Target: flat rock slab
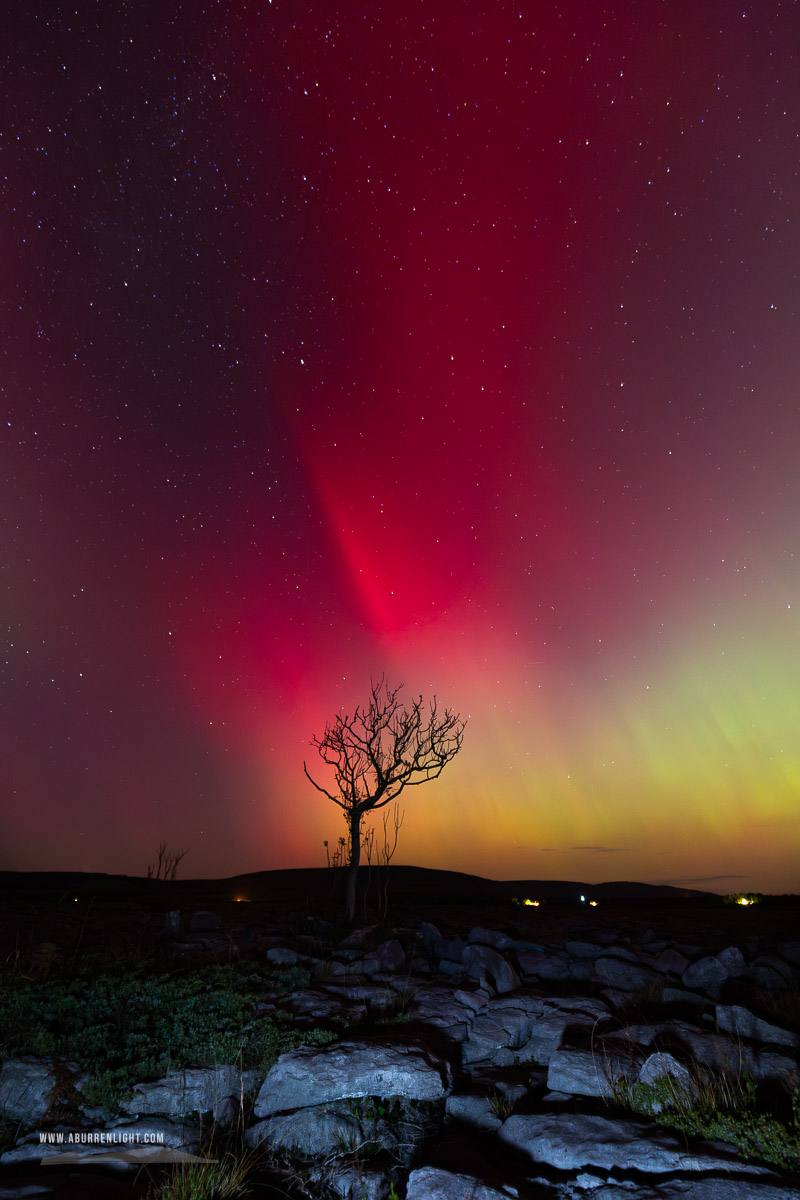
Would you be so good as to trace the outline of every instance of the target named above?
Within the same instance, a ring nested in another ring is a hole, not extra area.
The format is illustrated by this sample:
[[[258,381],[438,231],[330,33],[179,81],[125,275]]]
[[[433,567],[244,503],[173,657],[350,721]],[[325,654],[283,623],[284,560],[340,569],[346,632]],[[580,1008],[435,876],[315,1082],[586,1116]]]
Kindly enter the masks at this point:
[[[433,1167],[424,1167],[411,1172],[406,1191],[406,1200],[471,1200],[509,1200],[513,1196],[519,1194],[514,1190],[501,1190],[484,1184],[472,1177]]]
[[[354,1151],[368,1138],[361,1123],[354,1114],[349,1112],[342,1106],[322,1106],[273,1116],[250,1127],[245,1134],[246,1143],[252,1147],[265,1143],[274,1149],[281,1149],[300,1154],[306,1157],[338,1155],[347,1150]]]
[[[626,1186],[613,1184],[603,1185],[587,1194],[587,1200],[796,1200],[800,1195],[800,1189],[778,1183],[751,1179],[713,1179],[708,1178],[688,1181],[675,1181],[667,1183]]]
[[[593,1000],[577,998],[564,998],[546,1002],[543,1016],[534,1023],[530,1038],[525,1047],[524,1057],[526,1061],[534,1061],[543,1065],[549,1064],[555,1054],[560,1048],[568,1030],[573,1033],[579,1030],[587,1032],[601,1023],[609,1015],[608,1010],[603,1004]]]
[[[490,1002],[474,1019],[467,1040],[463,1048],[463,1063],[468,1064],[484,1060],[502,1061],[499,1065],[508,1065],[513,1063],[517,1052],[529,1039],[535,1023],[545,1010],[545,1003],[541,998],[519,995]],[[504,1056],[497,1056],[500,1050],[508,1051]]]
[[[631,1061],[609,1050],[592,1051],[574,1048],[565,1048],[557,1051],[551,1057],[548,1070],[547,1086],[550,1091],[589,1097],[611,1098],[614,1093],[614,1081],[627,1078],[633,1071]]]
[[[497,1117],[490,1099],[486,1094],[466,1094],[463,1093],[449,1097],[446,1103],[446,1111],[448,1115],[466,1124],[474,1130],[493,1133],[500,1129],[502,1123],[501,1119]]]
[[[156,1082],[139,1084],[134,1087],[132,1097],[121,1105],[123,1113],[141,1115],[162,1115],[176,1117],[209,1112],[219,1124],[227,1124],[236,1105],[243,1096],[251,1095],[256,1089],[260,1080],[260,1073],[254,1070],[243,1071],[232,1065],[220,1065],[206,1068],[191,1068],[174,1072]]]
[[[258,1094],[254,1108],[255,1116],[265,1117],[281,1112],[323,1104],[343,1098],[364,1096],[397,1097],[426,1101],[443,1100],[450,1090],[452,1078],[449,1064],[421,1045],[389,1045],[356,1041],[345,1041],[322,1047],[306,1047],[284,1053],[270,1070]]]
[[[644,1175],[658,1175],[680,1171],[705,1173],[722,1172],[734,1162],[743,1174],[767,1174],[762,1168],[749,1167],[710,1146],[706,1153],[689,1151],[683,1142],[650,1122],[575,1113],[545,1113],[511,1116],[496,1135],[499,1141],[527,1154],[533,1162],[566,1171],[593,1169],[605,1172],[638,1172]]]
[[[419,984],[413,984],[409,989],[410,995],[409,1008],[415,1019],[422,1024],[445,1030],[453,1041],[463,1041],[467,1034],[468,1025],[474,1010],[460,1001],[458,989],[455,995],[453,989],[426,982]]]
[[[571,961],[566,955],[556,954],[549,954],[534,950],[519,952],[517,956],[517,962],[524,975],[532,976],[540,980],[559,981],[569,981]]]
[[[663,981],[658,972],[626,957],[622,957],[620,952],[598,958],[595,963],[595,974],[609,986],[623,990],[630,991],[653,986]]]

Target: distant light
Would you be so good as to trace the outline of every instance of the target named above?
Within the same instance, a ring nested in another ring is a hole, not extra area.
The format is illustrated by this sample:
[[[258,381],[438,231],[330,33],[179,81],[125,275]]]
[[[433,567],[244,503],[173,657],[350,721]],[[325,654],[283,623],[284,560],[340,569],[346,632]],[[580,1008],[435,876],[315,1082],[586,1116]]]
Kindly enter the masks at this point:
[[[596,900],[592,900],[588,902],[591,907],[596,907],[598,906],[598,902]]]
[[[747,897],[743,896],[738,898],[737,904],[743,906],[749,906],[755,902]]]
[[[247,898],[245,897],[238,896],[234,898],[236,902],[247,902]]]
[[[585,903],[586,899],[585,895],[580,895],[579,898],[580,902]]]
[[[538,907],[540,903],[538,900],[526,899],[522,902],[525,906],[529,906]]]

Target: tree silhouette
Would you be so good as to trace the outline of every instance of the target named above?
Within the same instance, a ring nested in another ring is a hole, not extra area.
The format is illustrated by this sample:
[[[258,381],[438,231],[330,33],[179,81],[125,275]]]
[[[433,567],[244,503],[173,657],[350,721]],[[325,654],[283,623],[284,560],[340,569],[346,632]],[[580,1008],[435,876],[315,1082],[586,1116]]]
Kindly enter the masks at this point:
[[[156,863],[148,865],[147,872],[147,879],[153,878],[157,880],[175,880],[179,864],[189,851],[185,849],[177,850],[168,846],[163,840],[158,847]]]
[[[310,740],[326,766],[332,769],[334,791],[320,785],[311,775],[304,761],[304,773],[314,787],[343,809],[349,832],[349,866],[347,882],[346,919],[351,922],[355,916],[357,879],[361,852],[361,824],[364,814],[389,804],[408,786],[418,786],[436,778],[461,749],[466,722],[449,708],[440,713],[435,696],[426,711],[421,696],[407,708],[399,698],[402,685],[391,689],[383,678],[376,684],[372,683],[367,706],[358,706],[352,715],[338,715],[326,725],[323,735]]]

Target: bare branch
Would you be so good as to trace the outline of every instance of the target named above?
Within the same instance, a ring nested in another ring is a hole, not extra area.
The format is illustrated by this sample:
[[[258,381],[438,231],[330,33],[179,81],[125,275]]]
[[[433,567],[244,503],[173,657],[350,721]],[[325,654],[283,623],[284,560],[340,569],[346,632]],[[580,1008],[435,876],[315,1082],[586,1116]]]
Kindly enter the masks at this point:
[[[188,849],[178,850],[168,846],[163,840],[158,847],[156,863],[147,865],[147,879],[153,878],[159,880],[175,880],[181,860],[188,854]]]
[[[335,803],[339,804],[342,808],[347,807],[341,798],[333,794],[323,787],[316,783],[308,771],[306,763],[304,761],[303,766],[305,775],[315,788]]]

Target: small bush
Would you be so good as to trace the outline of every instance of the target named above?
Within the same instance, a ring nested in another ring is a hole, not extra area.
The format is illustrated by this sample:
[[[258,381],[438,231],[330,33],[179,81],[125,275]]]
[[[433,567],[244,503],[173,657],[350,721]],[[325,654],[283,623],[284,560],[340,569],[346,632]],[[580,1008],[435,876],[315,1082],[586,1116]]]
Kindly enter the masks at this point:
[[[698,1123],[698,1131],[705,1137],[724,1141],[734,1145],[744,1159],[758,1159],[777,1167],[795,1171],[800,1169],[800,1131],[796,1125],[792,1127],[766,1113],[742,1112],[722,1114],[708,1117]]]
[[[733,1146],[744,1159],[755,1159],[783,1169],[800,1170],[800,1091],[792,1096],[792,1118],[787,1122],[772,1113],[757,1110],[758,1098],[754,1080],[749,1075],[712,1077],[698,1068],[691,1095],[669,1074],[651,1084],[633,1083],[617,1080],[613,1082],[614,1102],[641,1114],[654,1116],[659,1123],[691,1136],[723,1141]]]

